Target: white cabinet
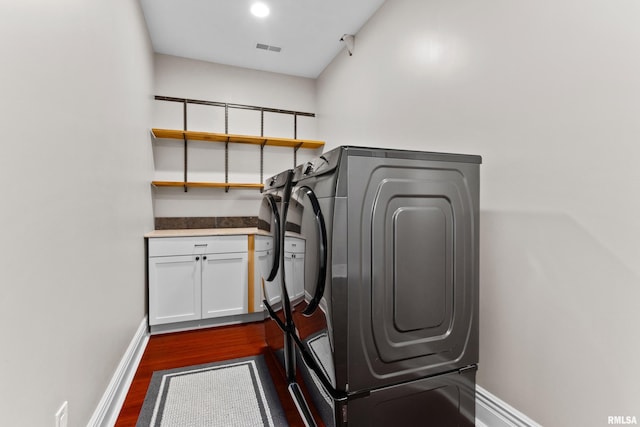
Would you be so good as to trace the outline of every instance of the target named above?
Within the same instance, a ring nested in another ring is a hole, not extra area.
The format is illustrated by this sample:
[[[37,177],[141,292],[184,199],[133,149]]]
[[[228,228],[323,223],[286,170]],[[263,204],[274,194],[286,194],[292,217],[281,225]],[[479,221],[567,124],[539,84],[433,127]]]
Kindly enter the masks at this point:
[[[227,236],[149,238],[148,244],[149,256],[149,325],[157,325],[247,313],[248,303],[248,247],[246,235]]]
[[[298,300],[304,296],[304,273],[305,242],[303,239],[285,236],[284,264],[286,285],[290,300]]]
[[[248,254],[244,253],[229,253],[209,254],[205,255],[202,264],[202,318],[208,318],[248,313],[248,287],[247,283],[248,267]]]
[[[273,281],[264,283],[265,288],[263,292],[263,276],[267,274],[271,271],[274,254],[273,253],[273,241],[271,237],[256,235],[255,240],[255,261],[254,278],[255,290],[254,295],[255,299],[254,306],[257,312],[264,310],[263,300],[265,299],[265,292],[268,297],[268,301],[270,305],[274,306],[281,301],[281,293],[279,289],[280,277],[279,273]]]
[[[154,257],[149,259],[149,314],[150,324],[158,324],[169,323],[199,319],[201,310],[200,279],[197,273],[199,267],[195,256],[189,255],[185,256],[172,256]]]

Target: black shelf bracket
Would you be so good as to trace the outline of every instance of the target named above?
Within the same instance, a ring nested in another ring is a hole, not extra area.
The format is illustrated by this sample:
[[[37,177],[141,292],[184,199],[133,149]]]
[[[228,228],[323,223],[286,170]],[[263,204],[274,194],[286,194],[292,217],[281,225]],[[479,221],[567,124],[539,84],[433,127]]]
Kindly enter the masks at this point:
[[[228,147],[229,141],[228,141],[226,142],[225,143],[225,183],[229,183],[228,177],[229,165],[229,151]],[[228,185],[226,188],[225,186],[225,193],[229,193],[228,192],[230,188]]]
[[[261,185],[264,181],[263,174],[264,176],[264,148],[266,144],[266,140],[264,141],[263,141],[260,147],[260,181]],[[264,108],[261,108],[260,111],[261,115],[261,119],[260,136],[264,138]],[[259,192],[263,193],[263,188],[261,188]]]
[[[185,133],[183,137],[184,139],[184,167],[183,174],[184,188],[184,192],[188,192],[188,185],[187,187],[188,178],[187,174],[188,168],[188,159],[187,138]],[[187,129],[187,104],[186,99],[183,103],[183,129],[186,133]]]
[[[297,159],[297,152],[302,145],[302,143],[301,143],[294,147],[293,165],[294,169],[298,164]],[[294,111],[293,115],[294,119],[294,139],[297,139],[297,121],[298,113]]]

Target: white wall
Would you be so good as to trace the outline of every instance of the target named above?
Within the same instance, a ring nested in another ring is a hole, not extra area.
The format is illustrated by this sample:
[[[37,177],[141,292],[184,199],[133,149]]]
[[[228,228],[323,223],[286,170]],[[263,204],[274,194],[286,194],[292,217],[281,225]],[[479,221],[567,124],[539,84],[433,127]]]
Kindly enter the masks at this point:
[[[545,426],[606,426],[609,415],[640,416],[639,311],[640,291],[640,196],[640,171],[637,166],[640,155],[640,25],[640,2],[628,0],[612,3],[601,0],[540,2],[388,0],[357,36],[353,58],[341,53],[318,79],[318,133],[332,145],[353,144],[478,154],[483,156],[481,192],[481,337],[479,384]]]
[[[69,427],[86,425],[145,313],[145,271],[143,234],[153,228],[150,186],[152,175],[152,152],[149,134],[153,71],[151,49],[138,2],[127,0],[66,0],[57,2],[29,0],[16,2],[3,1],[0,7],[0,56],[2,60],[0,84],[0,124],[2,135],[0,162],[2,236],[0,250],[0,424],[8,426],[54,426],[54,414],[65,399],[69,404]]]
[[[304,112],[315,113],[315,80],[240,68],[164,55],[155,54],[155,95],[249,105]],[[195,216],[256,216],[262,195],[256,190],[232,189],[226,194],[223,189],[192,188],[186,193],[180,188],[155,188],[154,193],[154,213],[156,217]],[[260,180],[260,146],[229,144],[229,182],[254,183],[263,182],[272,175],[294,166],[293,148],[265,147],[263,181]],[[193,141],[188,142],[188,181],[224,182],[224,144]],[[154,146],[155,180],[183,181],[184,150],[182,142],[174,140],[155,140]],[[224,108],[189,104],[187,115],[187,129],[193,130],[225,133]],[[228,134],[260,135],[260,111],[229,109]],[[153,127],[176,129],[183,129],[183,108],[180,103],[154,101]],[[265,112],[264,136],[294,138],[294,116]],[[297,139],[316,139],[316,118],[300,116],[297,120]],[[299,149],[296,162],[301,163],[319,154],[316,150]]]

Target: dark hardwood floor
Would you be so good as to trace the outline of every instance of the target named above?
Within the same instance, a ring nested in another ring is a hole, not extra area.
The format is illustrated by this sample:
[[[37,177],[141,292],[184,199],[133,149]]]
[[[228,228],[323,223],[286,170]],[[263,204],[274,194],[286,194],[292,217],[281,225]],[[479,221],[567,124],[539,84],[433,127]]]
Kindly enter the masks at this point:
[[[276,389],[290,426],[295,427],[304,425],[288,392],[286,382],[281,374],[281,369],[266,347],[263,323],[251,323],[246,324],[151,336],[129,390],[115,426],[120,427],[135,426],[153,373],[155,371],[219,361],[255,355],[264,354]]]

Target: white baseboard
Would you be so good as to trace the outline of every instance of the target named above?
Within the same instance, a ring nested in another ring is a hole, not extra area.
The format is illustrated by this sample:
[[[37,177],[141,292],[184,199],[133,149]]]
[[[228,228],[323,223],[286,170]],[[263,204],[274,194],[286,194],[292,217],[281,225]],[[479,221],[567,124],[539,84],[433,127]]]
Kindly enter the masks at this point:
[[[149,339],[148,326],[148,321],[145,315],[120,362],[102,398],[87,425],[89,427],[113,427],[116,421],[125,399]]]
[[[486,390],[479,386],[476,386],[476,427],[541,427],[540,425]]]

